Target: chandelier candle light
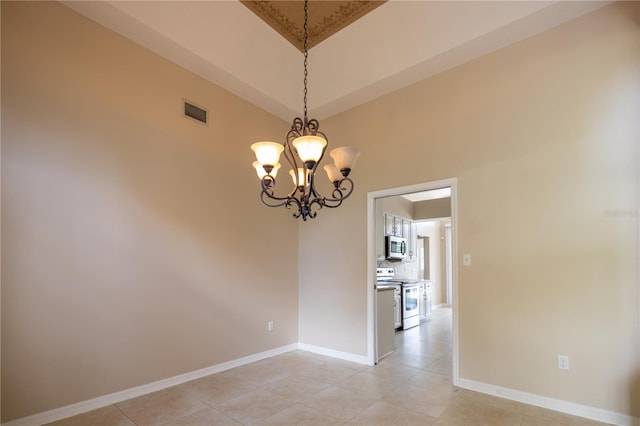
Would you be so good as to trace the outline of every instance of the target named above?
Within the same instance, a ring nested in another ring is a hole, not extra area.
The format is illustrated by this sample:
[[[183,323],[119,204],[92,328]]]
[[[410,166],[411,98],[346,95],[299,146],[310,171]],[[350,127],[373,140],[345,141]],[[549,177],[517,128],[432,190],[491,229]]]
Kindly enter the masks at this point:
[[[274,142],[258,142],[251,145],[257,159],[253,164],[261,181],[261,201],[269,207],[297,207],[292,217],[305,219],[317,217],[317,209],[324,207],[334,208],[340,206],[345,198],[350,196],[354,188],[353,182],[348,176],[353,168],[360,153],[358,149],[351,147],[338,147],[329,152],[335,163],[323,166],[334,187],[331,196],[324,196],[319,193],[315,184],[316,170],[327,149],[327,136],[318,130],[319,122],[315,119],[307,119],[307,77],[308,53],[307,49],[308,27],[308,0],[304,0],[304,116],[295,118],[287,135],[284,145]],[[295,186],[287,196],[276,196],[274,190],[276,183],[275,178],[281,166],[279,159],[283,151],[292,168],[289,172]]]

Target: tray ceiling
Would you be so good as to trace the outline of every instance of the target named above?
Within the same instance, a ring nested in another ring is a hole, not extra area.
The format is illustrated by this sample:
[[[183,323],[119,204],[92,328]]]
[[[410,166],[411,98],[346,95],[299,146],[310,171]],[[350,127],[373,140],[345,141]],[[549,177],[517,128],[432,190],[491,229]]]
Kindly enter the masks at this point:
[[[314,47],[309,50],[309,116],[321,120],[546,30],[606,5],[610,1],[409,1],[391,0],[387,1],[311,1],[309,11]],[[303,58],[299,48],[303,12],[300,1],[254,1],[220,0],[198,1],[73,1],[61,2],[95,21],[287,121],[302,113]]]
[[[308,40],[307,45],[309,49],[384,3],[384,1],[361,0],[357,1],[334,1],[310,0],[308,6]],[[302,52],[304,48],[304,3],[299,1],[240,0],[241,2]]]

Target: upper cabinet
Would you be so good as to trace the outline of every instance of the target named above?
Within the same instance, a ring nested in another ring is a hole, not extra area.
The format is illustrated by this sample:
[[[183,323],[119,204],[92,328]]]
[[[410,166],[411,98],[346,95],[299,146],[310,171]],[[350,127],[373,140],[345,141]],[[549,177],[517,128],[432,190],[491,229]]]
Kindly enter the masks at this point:
[[[414,223],[408,220],[404,219],[402,221],[402,235],[405,239],[409,239],[411,236],[411,225]]]
[[[409,262],[413,262],[416,260],[417,248],[417,224],[414,222],[404,218],[384,213],[384,229],[385,235],[390,235],[405,238],[407,241],[407,254],[404,261]]]
[[[406,261],[413,262],[417,260],[417,222],[409,222],[409,233],[407,239],[407,247],[408,245],[407,255],[405,259]]]
[[[385,214],[385,235],[390,235],[400,237],[404,237],[404,228],[403,224],[406,220],[402,218],[389,214]]]

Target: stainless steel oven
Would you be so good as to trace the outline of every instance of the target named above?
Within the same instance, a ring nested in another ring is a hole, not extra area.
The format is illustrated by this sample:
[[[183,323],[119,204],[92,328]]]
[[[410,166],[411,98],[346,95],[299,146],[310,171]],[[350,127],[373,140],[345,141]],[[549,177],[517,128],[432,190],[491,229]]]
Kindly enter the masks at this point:
[[[402,308],[403,312],[402,329],[405,330],[420,325],[419,310],[419,302],[420,296],[418,283],[402,283]]]

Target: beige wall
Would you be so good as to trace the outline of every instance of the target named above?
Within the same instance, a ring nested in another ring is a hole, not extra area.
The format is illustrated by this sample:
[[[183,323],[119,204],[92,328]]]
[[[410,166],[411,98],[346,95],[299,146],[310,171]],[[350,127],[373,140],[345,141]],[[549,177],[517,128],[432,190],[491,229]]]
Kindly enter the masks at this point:
[[[366,356],[367,350],[366,192],[453,177],[458,177],[458,220],[459,252],[473,254],[473,267],[459,268],[460,375],[468,379],[640,417],[640,304],[638,263],[639,87],[639,56],[638,3],[617,3],[320,123],[336,146],[353,142],[363,153],[353,174],[356,192],[339,210],[320,212],[317,220],[300,227],[300,262],[300,341]],[[570,355],[572,371],[565,373],[555,367],[558,353]]]
[[[383,209],[384,213],[391,214],[406,219],[413,220],[413,207],[414,203],[400,196],[396,196],[392,197],[382,198],[383,205]],[[382,219],[384,222],[384,217]]]
[[[2,1],[2,422],[96,397],[297,342],[298,307],[297,224],[284,210],[265,208],[259,200],[259,183],[251,166],[250,142],[264,138],[283,138],[287,124],[58,4]],[[211,109],[211,124],[207,127],[181,117],[182,97]],[[267,333],[267,321],[275,321],[275,332]]]
[[[473,267],[459,269],[461,377],[610,410],[640,416],[640,296],[638,286],[638,4],[616,4],[320,123],[335,146],[352,143],[364,151],[353,174],[357,189],[340,209],[320,211],[316,220],[296,224],[283,210],[263,207],[258,200],[258,183],[250,166],[249,142],[266,137],[280,140],[287,124],[55,3],[2,3],[2,422],[298,341],[364,357],[367,347],[366,192],[457,176],[460,252],[473,254]],[[212,109],[210,127],[196,125],[178,115],[182,97]],[[558,352],[571,355],[571,372],[563,373],[554,368]],[[266,333],[266,320],[276,322],[276,332]]]
[[[415,220],[419,220],[439,218],[446,218],[451,216],[451,197],[416,202],[413,205],[413,217]]]

